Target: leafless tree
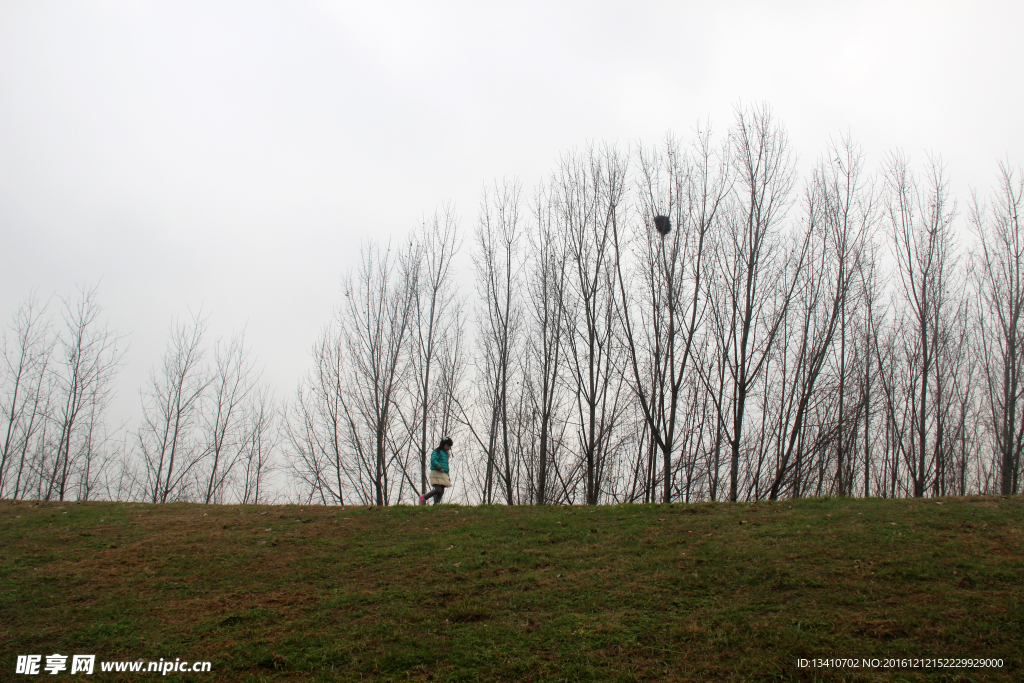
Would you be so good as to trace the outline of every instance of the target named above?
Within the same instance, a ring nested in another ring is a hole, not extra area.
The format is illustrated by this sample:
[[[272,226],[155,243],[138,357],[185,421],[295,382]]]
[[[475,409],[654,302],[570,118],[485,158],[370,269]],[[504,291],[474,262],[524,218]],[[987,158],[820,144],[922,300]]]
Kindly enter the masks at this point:
[[[624,351],[619,340],[620,313],[618,309],[614,263],[614,235],[623,215],[627,162],[616,150],[591,148],[583,153],[566,155],[560,164],[557,179],[559,229],[565,234],[569,272],[564,297],[571,393],[576,397],[576,427],[585,503],[597,504],[600,500],[609,459],[615,456],[614,431],[623,409]]]
[[[97,300],[97,288],[81,289],[77,300],[64,299],[62,315],[64,326],[57,338],[53,414],[57,443],[52,458],[46,463],[44,499],[64,500],[76,483],[84,492],[90,489],[89,477],[95,474],[92,464],[96,455],[97,431],[102,413],[111,399],[113,379],[121,368],[124,350],[117,347],[120,337],[100,320],[102,309]]]
[[[322,504],[345,504],[345,491],[354,489],[358,498],[366,499],[372,496],[369,487],[359,487],[360,470],[356,469],[348,456],[348,440],[351,435],[358,435],[353,415],[342,400],[347,389],[348,374],[341,347],[340,333],[334,328],[327,328],[311,352],[315,367],[297,389],[295,401],[286,408],[284,431],[291,450],[290,467],[301,487],[305,501],[317,500]]]
[[[286,408],[283,431],[290,450],[289,466],[299,485],[301,499],[339,505],[354,500],[364,504],[387,505],[401,498],[404,485],[417,489],[410,457],[419,403],[410,387],[410,327],[415,322],[418,279],[417,245],[413,242],[401,253],[369,243],[362,248],[359,269],[346,277],[343,303],[336,313],[335,324],[326,329],[313,349],[314,369],[298,388],[295,400]],[[438,355],[442,383],[459,374],[444,366],[447,352]],[[443,389],[437,398],[449,395]]]
[[[399,449],[395,447],[393,428],[399,416],[397,404],[406,378],[408,331],[413,315],[416,271],[414,267],[412,249],[398,255],[389,247],[382,252],[375,244],[364,247],[358,274],[346,284],[345,303],[340,313],[339,325],[352,379],[349,395],[341,398],[350,432],[349,445],[357,453],[358,465],[369,478],[372,488],[372,503],[385,506],[391,499],[392,469]],[[408,478],[408,473],[403,467],[400,476]]]
[[[195,432],[201,417],[201,400],[211,380],[203,361],[202,339],[207,327],[207,320],[199,312],[188,322],[178,321],[173,325],[161,369],[152,371],[149,385],[142,393],[143,423],[135,434],[144,470],[146,498],[154,503],[194,499],[198,492],[189,489],[189,483],[202,461],[203,447]]]
[[[246,411],[245,420],[248,428],[244,431],[245,439],[240,456],[241,475],[236,486],[236,498],[243,504],[259,504],[268,502],[270,495],[268,488],[268,478],[277,470],[276,453],[280,434],[278,430],[279,413],[269,385],[263,384],[253,389],[245,406]]]
[[[766,365],[763,374],[766,387],[762,392],[762,438],[758,441],[756,467],[750,483],[754,500],[762,494],[762,470],[770,452],[772,477],[767,493],[769,499],[776,500],[783,491],[797,498],[816,464],[822,466],[825,462],[822,441],[833,442],[835,387],[824,387],[820,381],[830,356],[843,300],[842,281],[836,278],[836,267],[827,237],[823,189],[817,182],[808,191],[806,218],[807,246],[803,266],[796,276],[797,285],[780,328],[780,340],[773,358]]]
[[[963,292],[963,278],[956,286],[951,288],[955,303],[948,318],[940,326],[946,329],[944,337],[940,342],[940,366],[943,371],[937,378],[937,391],[938,413],[936,431],[941,437],[937,444],[936,472],[932,487],[933,496],[966,495],[966,482],[972,463],[978,456],[976,434],[972,434],[974,426],[984,422],[977,402],[974,375],[981,365],[972,350],[971,324],[978,317],[971,309],[971,301]]]
[[[40,304],[34,293],[19,308],[10,327],[3,335],[3,364],[0,385],[4,391],[2,404],[3,416],[3,443],[0,455],[0,498],[18,499],[25,491],[32,476],[33,455],[39,452],[38,441],[49,415],[49,367],[53,352],[54,341],[50,333],[50,322],[45,318],[46,306]]]
[[[483,386],[481,403],[485,406],[487,429],[470,429],[486,458],[481,493],[484,504],[493,502],[495,484],[500,484],[506,503],[511,505],[517,502],[513,486],[514,477],[510,433],[510,405],[517,399],[509,393],[515,389],[513,375],[521,340],[520,329],[523,318],[523,307],[520,290],[522,285],[522,244],[525,225],[522,215],[521,185],[516,181],[507,180],[483,192],[473,258],[477,275],[478,287],[483,299],[478,310],[478,343],[480,348]]]
[[[859,315],[854,318],[860,360],[857,387],[863,412],[859,444],[861,451],[859,466],[863,467],[863,497],[869,497],[872,491],[872,478],[876,481],[874,491],[884,490],[884,484],[878,477],[877,467],[873,467],[876,457],[873,445],[879,439],[873,420],[877,412],[883,412],[879,406],[877,374],[886,370],[880,359],[878,338],[880,329],[884,326],[888,311],[882,304],[881,295],[883,288],[880,261],[881,247],[875,238],[875,232],[866,235],[862,256],[857,262],[857,280]]]
[[[542,185],[537,191],[532,204],[533,230],[530,234],[530,257],[528,267],[527,302],[529,324],[526,345],[532,371],[527,375],[530,417],[536,442],[533,502],[543,504],[553,501],[552,489],[549,485],[564,439],[566,424],[564,413],[564,332],[566,325],[563,295],[566,287],[567,257],[566,244],[558,229],[556,200],[551,187]]]
[[[633,280],[624,275],[626,256],[617,225],[613,231],[616,273],[622,302],[621,311],[625,343],[632,372],[632,389],[639,403],[650,444],[647,479],[653,486],[655,450],[662,456],[662,502],[670,502],[672,495],[672,456],[678,445],[684,422],[689,422],[698,403],[682,404],[689,397],[687,371],[694,342],[706,315],[710,233],[721,219],[720,213],[730,189],[727,147],[717,154],[711,147],[709,132],[699,132],[689,155],[670,137],[662,151],[638,152],[639,180],[637,229],[631,240],[635,250],[636,276]],[[668,234],[659,231],[654,222],[659,215],[669,219]]]
[[[434,390],[432,428],[435,434],[451,436],[459,445],[460,453],[468,453],[472,451],[461,437],[462,416],[466,413],[461,399],[465,393],[465,381],[470,368],[466,345],[464,301],[458,298],[457,303],[450,311],[451,318],[438,357],[438,372]],[[452,482],[458,481],[462,472],[469,472],[467,458],[457,457],[451,464]],[[464,486],[462,495],[466,495]]]
[[[793,200],[795,173],[787,135],[766,107],[738,110],[731,135],[735,185],[727,231],[718,251],[717,280],[715,290],[714,323],[720,361],[725,367],[722,402],[719,425],[730,448],[730,502],[738,499],[742,450],[752,448],[745,441],[744,423],[750,394],[756,389],[777,342],[802,265],[806,243],[796,243],[792,252],[788,249],[783,230],[783,221]]]
[[[213,373],[203,402],[200,429],[204,443],[203,464],[197,471],[197,486],[203,503],[223,503],[229,480],[244,451],[250,444],[251,425],[247,421],[246,405],[259,379],[250,350],[245,346],[244,332],[234,336],[226,343],[218,342],[215,348]]]
[[[979,241],[975,272],[979,297],[981,364],[986,384],[986,406],[998,455],[999,489],[1003,496],[1021,492],[1021,455],[1024,450],[1024,382],[1021,377],[1024,370],[1024,227],[1021,223],[1021,214],[1024,210],[1024,173],[1019,168],[1016,173],[1007,163],[1001,163],[998,186],[989,206],[973,196],[970,214],[970,223]]]
[[[802,209],[793,211],[797,178],[786,132],[767,107],[739,108],[725,144],[717,149],[700,130],[689,149],[670,139],[662,148],[626,155],[596,145],[564,157],[527,203],[518,181],[495,183],[485,191],[471,251],[477,279],[474,346],[466,345],[454,274],[458,241],[451,207],[425,222],[402,253],[364,249],[362,267],[347,287],[345,304],[314,352],[314,368],[287,409],[285,431],[301,500],[390,504],[425,488],[427,455],[436,438],[457,426],[470,436],[455,462],[470,499],[511,504],[797,497],[811,495],[945,495],[976,490],[1020,491],[1024,412],[1017,370],[1023,360],[1017,340],[1024,293],[1013,294],[1022,248],[1014,242],[1024,184],[1006,169],[992,209],[975,200],[971,220],[983,244],[974,265],[977,304],[965,290],[953,229],[955,207],[937,161],[920,182],[900,154],[884,163],[884,186],[876,192],[859,149],[847,136],[831,146],[808,178]],[[242,501],[256,495],[247,468],[233,483]],[[980,369],[987,379],[987,393],[970,380]],[[247,446],[239,463],[248,463],[261,449]]]
[[[904,357],[909,366],[906,409],[910,411],[913,439],[907,439],[902,447],[912,481],[913,496],[920,497],[934,480],[937,465],[943,454],[943,443],[946,435],[942,418],[943,391],[949,375],[942,361],[942,348],[948,338],[950,317],[962,302],[953,293],[957,277],[952,224],[956,205],[950,198],[943,168],[937,160],[931,161],[925,188],[921,187],[904,156],[897,152],[888,159],[886,171],[886,211],[897,268],[900,297],[904,313]]]
[[[112,439],[109,445],[108,458],[109,464],[101,471],[95,487],[97,491],[101,491],[101,498],[110,501],[135,501],[147,499],[146,482],[145,474],[139,470],[145,468],[134,455],[138,452],[133,448],[138,434],[121,430],[116,440]]]
[[[850,413],[859,417],[863,407],[858,403],[851,412],[852,383],[850,379],[855,355],[851,335],[853,316],[858,307],[856,280],[866,241],[876,220],[872,192],[863,186],[863,155],[848,137],[830,147],[827,157],[817,164],[808,190],[806,205],[806,234],[798,237],[794,251],[803,249],[803,258],[790,263],[798,270],[791,275],[797,284],[783,329],[781,352],[775,368],[778,381],[772,400],[778,411],[774,424],[776,450],[774,475],[767,497],[777,499],[785,483],[791,495],[799,495],[802,481],[806,476],[803,457],[815,455],[818,466],[817,484],[827,493],[848,494],[852,483],[850,450],[856,422]],[[833,484],[825,483],[826,470],[832,474]]]
[[[858,325],[870,329],[871,321],[862,320],[864,314],[870,315],[874,304],[866,298],[872,294],[862,286],[863,262],[879,221],[877,199],[873,184],[864,179],[863,152],[848,136],[830,147],[827,162],[823,164],[816,180],[822,190],[826,238],[833,256],[836,297],[833,302],[837,311],[837,348],[833,356],[833,374],[837,379],[836,435],[834,441],[836,477],[833,489],[839,496],[853,493],[854,469],[854,445],[859,434],[858,425],[861,419],[866,420],[871,395],[858,388],[854,377],[856,368],[871,357],[870,347],[858,344],[852,333]]]
[[[454,207],[448,205],[430,220],[423,223],[416,236],[417,240],[414,267],[416,271],[411,327],[411,342],[409,346],[412,364],[412,385],[415,392],[414,428],[419,466],[418,492],[427,489],[427,471],[432,443],[438,443],[441,437],[448,436],[452,420],[451,404],[444,391],[434,391],[435,371],[441,358],[457,350],[461,343],[461,301],[457,298],[452,263],[461,246]]]

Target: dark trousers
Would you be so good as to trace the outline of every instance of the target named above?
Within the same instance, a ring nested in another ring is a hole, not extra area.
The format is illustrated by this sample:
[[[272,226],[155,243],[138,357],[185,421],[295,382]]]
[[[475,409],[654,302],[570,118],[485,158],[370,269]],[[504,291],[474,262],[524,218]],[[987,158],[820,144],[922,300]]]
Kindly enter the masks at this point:
[[[424,496],[424,501],[425,501],[433,497],[435,498],[433,505],[440,503],[443,494],[446,487],[438,484],[433,486],[433,490],[429,493]]]

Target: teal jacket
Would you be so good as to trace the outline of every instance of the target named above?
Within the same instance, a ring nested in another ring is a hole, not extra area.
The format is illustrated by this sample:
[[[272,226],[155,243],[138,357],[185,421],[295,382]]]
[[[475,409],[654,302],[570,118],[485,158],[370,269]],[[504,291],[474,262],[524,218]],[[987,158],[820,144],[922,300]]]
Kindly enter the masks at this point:
[[[431,453],[430,464],[430,470],[441,471],[447,474],[449,474],[448,453],[441,449],[436,449]]]

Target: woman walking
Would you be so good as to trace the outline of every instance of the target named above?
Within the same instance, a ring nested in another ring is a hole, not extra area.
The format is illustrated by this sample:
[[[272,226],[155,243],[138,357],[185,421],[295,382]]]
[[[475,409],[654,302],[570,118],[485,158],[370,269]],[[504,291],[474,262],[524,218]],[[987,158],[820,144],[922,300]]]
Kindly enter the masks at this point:
[[[448,475],[449,471],[448,455],[453,443],[452,438],[444,437],[440,443],[439,447],[431,453],[429,482],[433,487],[432,492],[419,496],[419,505],[425,505],[427,499],[434,498],[434,505],[439,504],[446,488],[452,485]]]

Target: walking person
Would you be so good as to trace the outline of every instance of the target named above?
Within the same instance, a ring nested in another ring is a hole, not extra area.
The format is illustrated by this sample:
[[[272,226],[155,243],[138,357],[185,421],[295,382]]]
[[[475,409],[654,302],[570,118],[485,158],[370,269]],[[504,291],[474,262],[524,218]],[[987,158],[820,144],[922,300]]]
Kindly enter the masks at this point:
[[[452,438],[446,437],[441,440],[439,447],[431,452],[429,482],[433,487],[432,491],[419,497],[419,505],[425,505],[427,499],[434,498],[434,505],[440,503],[446,487],[450,487],[448,456],[453,443]]]

